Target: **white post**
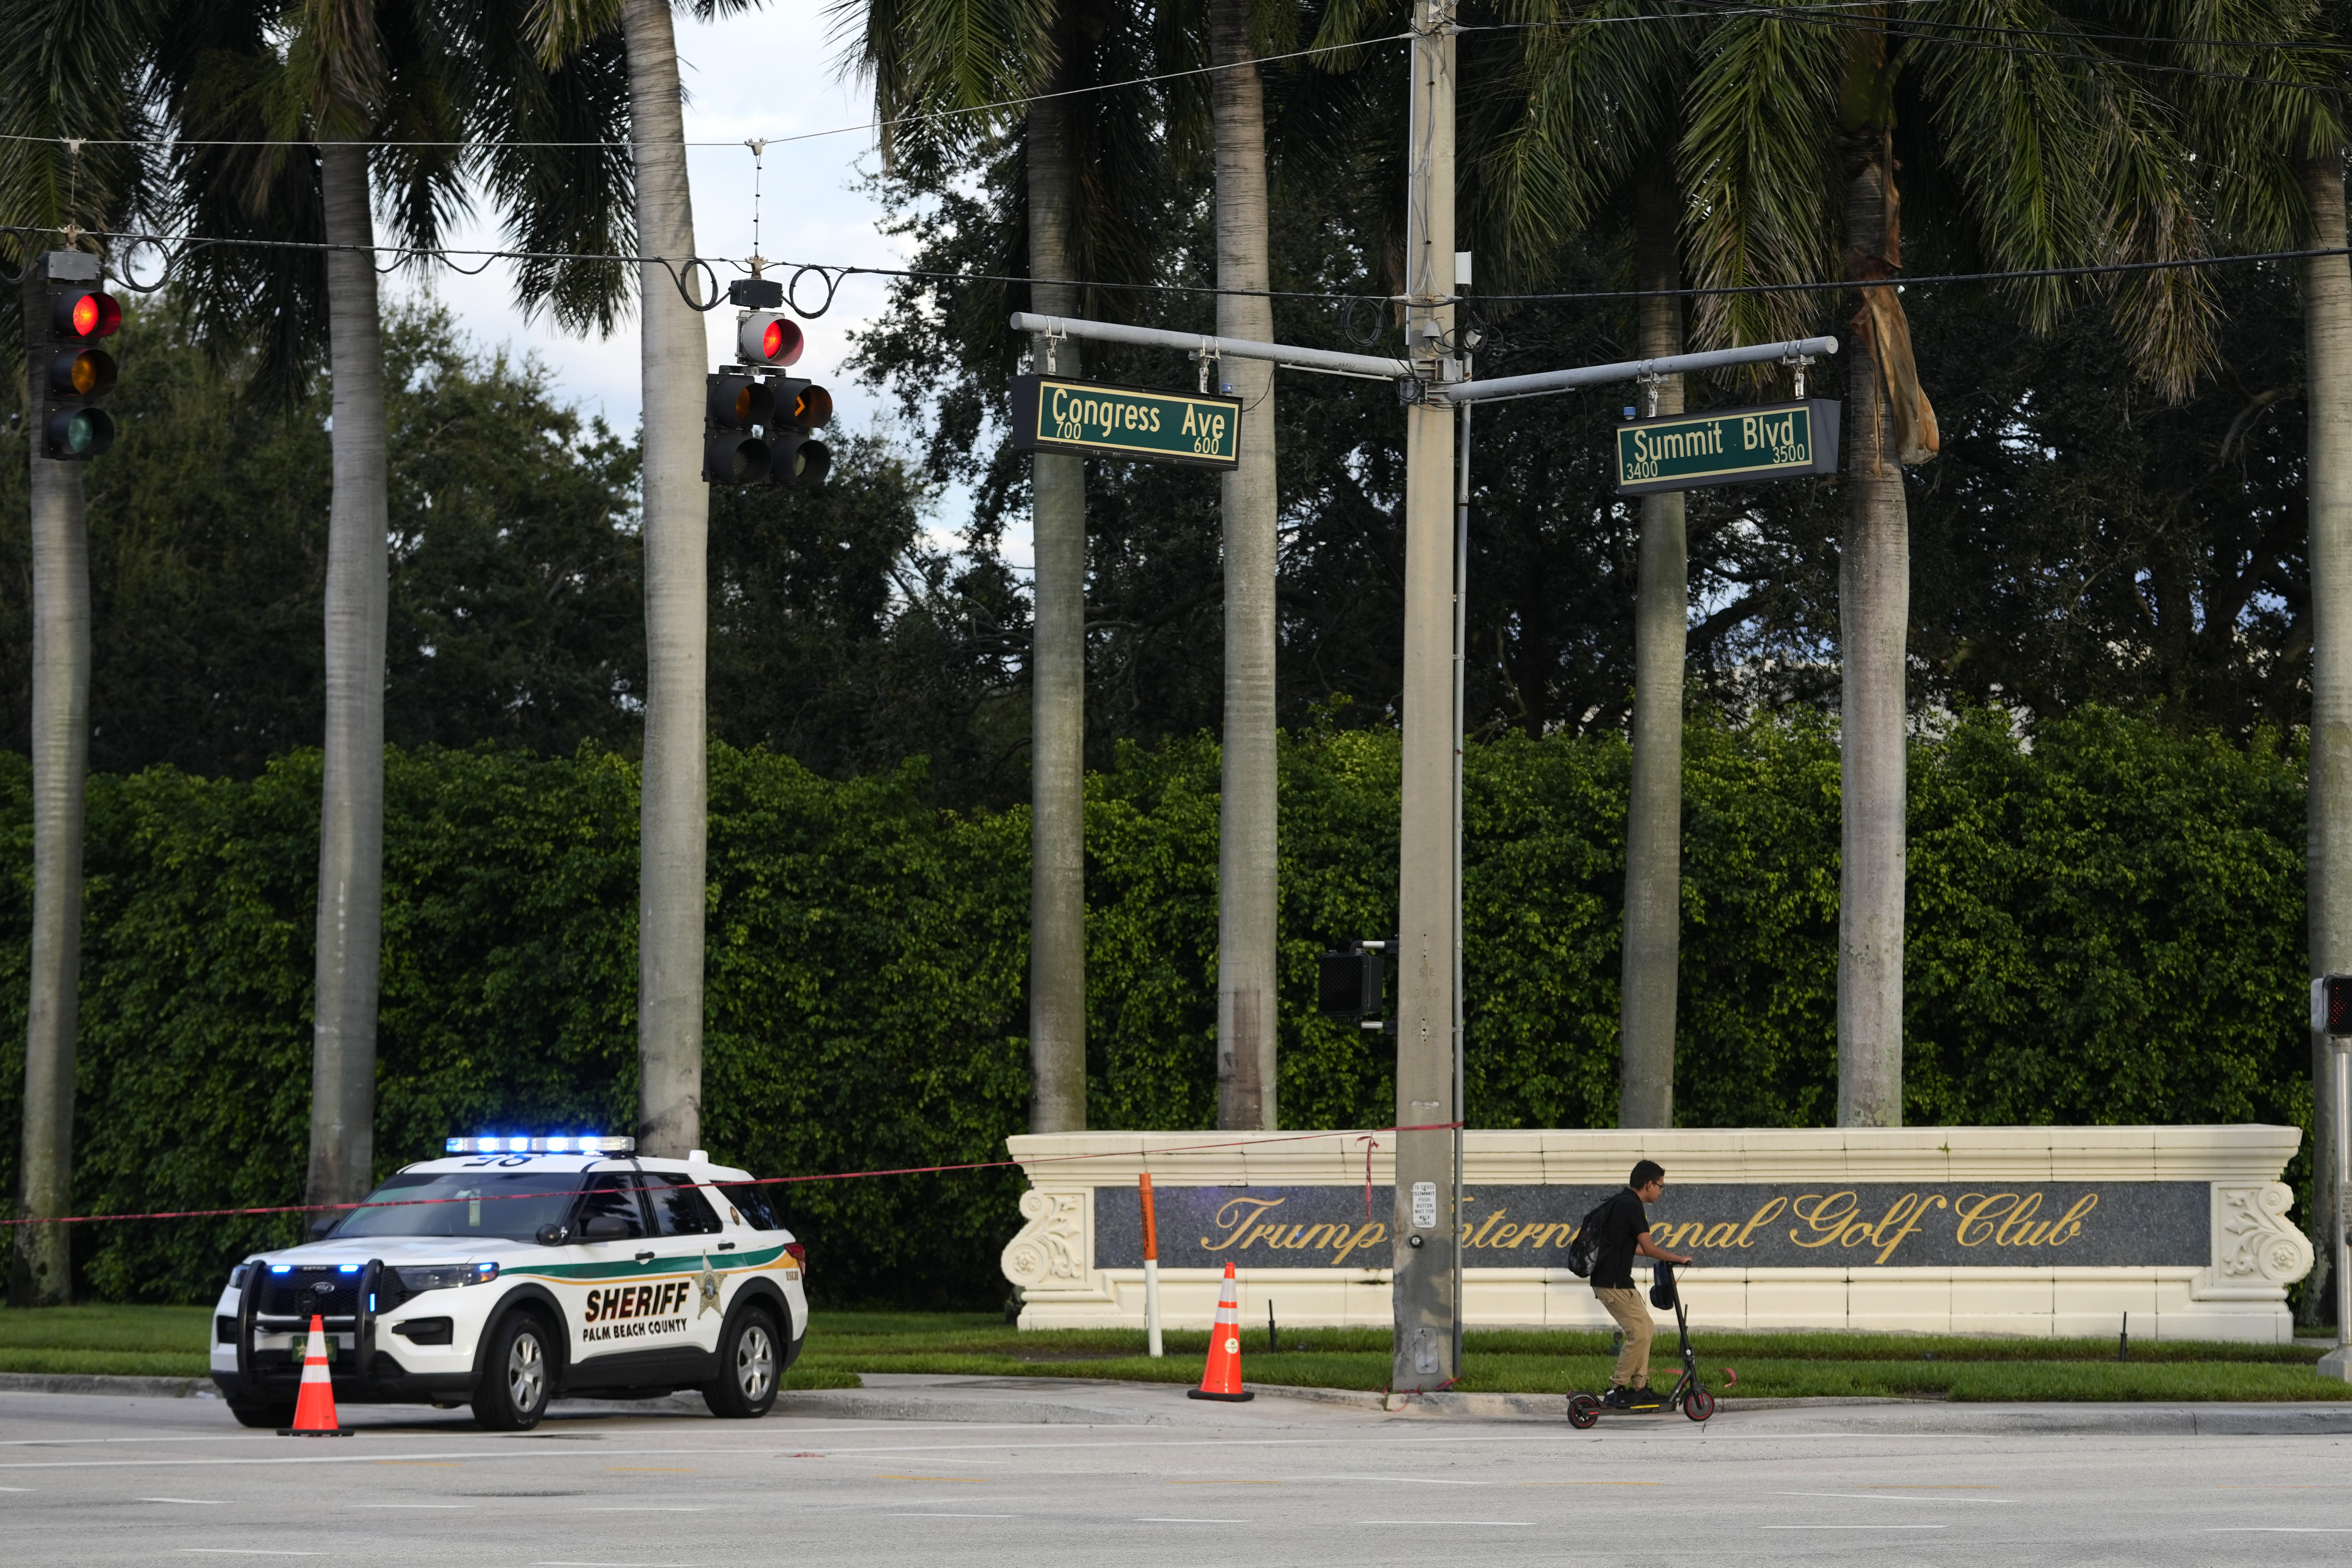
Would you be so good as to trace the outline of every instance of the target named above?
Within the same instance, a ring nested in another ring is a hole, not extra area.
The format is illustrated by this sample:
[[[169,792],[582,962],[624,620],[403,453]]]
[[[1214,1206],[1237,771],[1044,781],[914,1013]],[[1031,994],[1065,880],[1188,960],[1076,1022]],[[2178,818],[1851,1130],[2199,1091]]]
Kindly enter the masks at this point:
[[[2352,1051],[2347,1051],[2346,1038],[2326,1037],[2330,1061],[2330,1086],[2334,1125],[2330,1141],[2336,1173],[2333,1246],[2338,1331],[2338,1344],[2317,1362],[2315,1371],[2319,1376],[2352,1383],[2352,1273],[2347,1273],[2347,1264],[2352,1264],[2352,1232],[2345,1224],[2347,1195],[2352,1193],[2352,1184],[2345,1181],[2347,1144],[2352,1144],[2352,1131],[2347,1131],[2347,1111],[2352,1108]],[[2325,1026],[2322,1009],[2323,979],[2313,982],[2315,1029]]]
[[[1159,1359],[1163,1353],[1152,1180],[1148,1172],[1139,1175],[1148,1355]]]

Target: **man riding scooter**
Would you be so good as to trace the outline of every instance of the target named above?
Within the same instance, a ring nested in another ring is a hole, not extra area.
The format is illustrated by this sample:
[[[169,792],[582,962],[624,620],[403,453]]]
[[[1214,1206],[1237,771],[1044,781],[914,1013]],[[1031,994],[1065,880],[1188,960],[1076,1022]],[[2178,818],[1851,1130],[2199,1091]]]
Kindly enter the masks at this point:
[[[1636,1255],[1675,1265],[1689,1266],[1695,1259],[1662,1249],[1652,1239],[1644,1205],[1656,1201],[1664,1191],[1664,1169],[1645,1157],[1633,1167],[1627,1187],[1606,1204],[1598,1225],[1599,1246],[1591,1279],[1597,1300],[1623,1331],[1623,1343],[1601,1403],[1607,1408],[1623,1411],[1654,1411],[1662,1407],[1663,1398],[1650,1387],[1650,1355],[1654,1329],[1651,1309],[1633,1285],[1632,1267]]]

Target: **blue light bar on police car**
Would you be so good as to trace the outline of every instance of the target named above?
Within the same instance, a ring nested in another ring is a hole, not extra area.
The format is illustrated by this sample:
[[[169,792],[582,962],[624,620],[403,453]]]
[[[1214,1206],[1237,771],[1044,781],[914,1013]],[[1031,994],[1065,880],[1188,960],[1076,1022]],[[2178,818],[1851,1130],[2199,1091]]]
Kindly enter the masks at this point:
[[[446,1152],[452,1154],[478,1153],[633,1153],[635,1145],[634,1137],[585,1135],[552,1135],[549,1136],[498,1136],[452,1137],[446,1139]]]

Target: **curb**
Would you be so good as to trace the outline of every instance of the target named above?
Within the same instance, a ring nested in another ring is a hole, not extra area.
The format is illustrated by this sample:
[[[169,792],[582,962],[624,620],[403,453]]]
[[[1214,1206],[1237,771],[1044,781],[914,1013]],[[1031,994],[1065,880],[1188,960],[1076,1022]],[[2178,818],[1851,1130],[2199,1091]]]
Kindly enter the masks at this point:
[[[0,1392],[86,1394],[153,1398],[219,1398],[217,1390],[209,1375],[191,1377],[54,1373],[0,1373]]]

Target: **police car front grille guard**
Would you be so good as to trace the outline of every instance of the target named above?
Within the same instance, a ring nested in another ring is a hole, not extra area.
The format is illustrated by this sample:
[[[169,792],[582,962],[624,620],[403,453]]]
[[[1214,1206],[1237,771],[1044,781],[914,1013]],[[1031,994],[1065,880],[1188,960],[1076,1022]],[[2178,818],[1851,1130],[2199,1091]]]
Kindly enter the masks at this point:
[[[370,1259],[355,1276],[342,1276],[337,1266],[298,1267],[280,1276],[258,1260],[250,1261],[239,1301],[236,1351],[240,1382],[250,1380],[257,1370],[282,1371],[284,1367],[259,1369],[254,1366],[256,1332],[300,1332],[314,1314],[321,1319],[321,1329],[332,1333],[352,1332],[353,1339],[352,1370],[357,1373],[373,1365],[375,1340],[376,1301],[384,1267],[380,1259]],[[310,1276],[326,1276],[338,1287],[325,1298],[316,1297]],[[273,1306],[296,1307],[296,1311],[263,1311],[265,1299]],[[271,1285],[284,1280],[287,1288],[273,1292]],[[347,1292],[342,1281],[352,1280]]]

